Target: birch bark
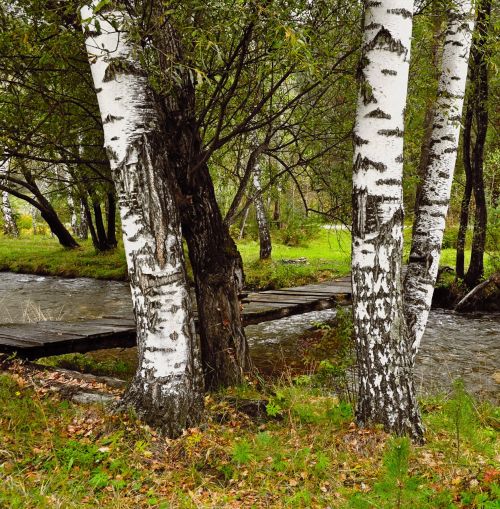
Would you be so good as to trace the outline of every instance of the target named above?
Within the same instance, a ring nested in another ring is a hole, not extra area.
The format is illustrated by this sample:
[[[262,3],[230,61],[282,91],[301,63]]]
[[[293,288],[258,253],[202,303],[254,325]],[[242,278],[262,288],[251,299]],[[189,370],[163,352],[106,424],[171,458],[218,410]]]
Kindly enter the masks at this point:
[[[3,189],[2,194],[2,211],[4,219],[4,235],[19,237],[19,231],[15,220],[13,215],[12,208],[10,202],[9,193]],[[0,164],[0,181],[8,172],[8,162],[3,160]]]
[[[427,320],[438,270],[446,215],[449,203],[454,169],[458,148],[460,128],[473,26],[472,8],[470,0],[462,0],[454,4],[450,10],[443,46],[442,65],[434,116],[428,164],[415,219],[410,256],[404,286],[404,301],[406,322],[413,356],[417,353]]]
[[[256,217],[259,235],[260,255],[260,260],[266,260],[271,258],[272,246],[270,233],[263,200],[261,182],[261,167],[257,157],[254,164],[253,173],[253,186],[255,190],[256,196],[254,203],[256,213]]]
[[[142,71],[136,49],[127,38],[126,24],[133,21],[117,10],[93,12],[92,8],[86,7],[81,10],[86,34],[86,44],[104,128],[105,142],[117,191],[137,329],[139,364],[135,377],[124,399],[125,403],[132,405],[143,419],[172,437],[177,436],[185,427],[199,423],[203,405],[203,382],[200,361],[199,345],[196,339],[184,263],[180,223],[174,197],[174,181],[165,159],[165,139],[160,114],[155,105],[153,94]]]
[[[358,363],[359,386],[358,393],[357,418],[359,424],[382,423],[387,431],[410,435],[415,440],[422,440],[423,431],[415,393],[410,352],[406,338],[401,285],[403,208],[402,183],[404,112],[406,102],[413,6],[413,0],[384,0],[365,4],[363,45],[359,71],[360,85],[354,137],[352,261],[353,307]]]

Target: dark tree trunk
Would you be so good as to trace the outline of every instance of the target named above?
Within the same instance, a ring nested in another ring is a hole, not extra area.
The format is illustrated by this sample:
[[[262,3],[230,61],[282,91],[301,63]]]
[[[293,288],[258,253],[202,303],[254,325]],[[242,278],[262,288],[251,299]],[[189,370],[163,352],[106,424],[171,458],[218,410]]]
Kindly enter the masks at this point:
[[[29,171],[24,171],[23,174],[37,202],[36,208],[40,211],[42,217],[47,223],[51,231],[57,238],[59,242],[63,247],[70,248],[74,248],[79,247],[79,245],[66,228],[59,218],[55,210],[40,190],[34,178]]]
[[[488,88],[487,49],[486,45],[491,11],[491,0],[483,0],[479,5],[477,20],[477,30],[478,36],[473,46],[472,53],[472,64],[475,69],[474,75],[475,79],[475,93],[474,101],[476,128],[476,137],[474,145],[472,165],[473,187],[475,206],[474,229],[472,243],[470,265],[464,280],[468,287],[473,288],[479,283],[484,271],[484,255],[486,239],[487,217],[487,211],[484,187],[483,165],[484,159],[484,149],[488,125]]]
[[[101,207],[100,203],[95,196],[91,197],[92,201],[92,206],[94,213],[95,226],[99,245],[100,246],[99,250],[104,251],[109,250],[111,246],[109,245],[104,224]]]
[[[113,192],[107,193],[107,241],[110,247],[114,249],[117,245],[116,230],[116,202],[115,197]]]
[[[247,342],[242,323],[239,296],[244,279],[242,259],[224,221],[217,203],[208,167],[204,159],[202,144],[195,116],[195,90],[189,73],[176,69],[178,74],[175,84],[175,91],[171,91],[161,99],[164,112],[167,137],[169,162],[175,170],[179,192],[177,201],[181,216],[182,231],[187,243],[195,281],[205,386],[209,389],[242,383],[244,371],[251,367]],[[171,61],[182,62],[183,58],[180,42],[172,27],[168,23],[158,36],[157,44],[161,49],[160,66],[170,73]]]
[[[464,257],[467,231],[469,220],[469,211],[472,192],[472,173],[470,153],[472,124],[473,118],[473,108],[471,99],[469,99],[466,111],[463,134],[463,162],[465,177],[464,193],[462,198],[460,216],[460,223],[457,237],[456,256],[456,277],[463,279],[465,272],[465,266]]]
[[[94,248],[98,251],[100,250],[99,241],[94,225],[93,220],[90,209],[88,203],[86,199],[82,199],[81,203],[83,207],[86,222],[88,230],[90,233],[91,238]]]

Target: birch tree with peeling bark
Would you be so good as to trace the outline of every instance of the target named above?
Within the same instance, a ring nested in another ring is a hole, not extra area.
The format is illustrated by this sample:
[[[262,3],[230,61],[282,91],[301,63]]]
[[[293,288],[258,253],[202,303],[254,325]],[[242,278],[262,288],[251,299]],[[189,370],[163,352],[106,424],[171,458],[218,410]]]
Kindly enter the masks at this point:
[[[427,321],[438,271],[443,236],[458,148],[460,129],[473,27],[472,5],[470,0],[461,0],[452,6],[446,27],[438,91],[433,120],[428,162],[420,199],[417,207],[408,267],[404,285],[404,307],[409,339],[413,357],[417,352]]]
[[[406,102],[412,23],[413,0],[383,0],[365,3],[362,55],[359,68],[360,88],[354,134],[352,260],[353,310],[357,349],[359,385],[358,391],[357,420],[360,425],[383,424],[386,430],[400,434],[407,434],[419,442],[424,435],[414,387],[410,346],[407,341],[403,311],[402,277],[403,207],[402,183],[404,114]]]
[[[81,12],[86,36],[86,44],[104,128],[105,142],[118,195],[124,243],[136,320],[139,363],[134,379],[124,398],[124,403],[132,405],[143,419],[172,437],[177,436],[185,428],[198,423],[203,410],[203,384],[199,345],[196,338],[183,256],[180,221],[175,202],[175,176],[166,161],[165,136],[159,110],[138,56],[139,49],[135,47],[127,36],[127,29],[134,21],[117,8],[109,4],[97,12],[91,7],[84,7]]]

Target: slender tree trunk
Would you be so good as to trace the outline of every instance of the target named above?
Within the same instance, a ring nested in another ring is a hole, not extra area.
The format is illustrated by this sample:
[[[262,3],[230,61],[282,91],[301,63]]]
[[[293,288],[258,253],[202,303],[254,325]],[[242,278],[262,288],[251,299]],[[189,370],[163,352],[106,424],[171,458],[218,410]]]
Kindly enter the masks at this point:
[[[402,184],[404,112],[406,101],[412,21],[413,0],[383,0],[365,3],[363,46],[359,72],[360,85],[354,137],[352,260],[353,306],[359,380],[357,411],[357,420],[360,425],[381,424],[389,431],[409,435],[415,440],[422,440],[423,430],[415,392],[410,346],[407,341],[403,312],[402,291],[403,205]]]
[[[463,142],[462,155],[465,178],[465,182],[464,191],[461,203],[459,226],[457,237],[456,258],[456,277],[463,279],[465,272],[465,251],[466,239],[469,221],[469,212],[472,193],[472,175],[471,156],[470,152],[473,117],[473,103],[474,99],[470,98],[467,104],[463,132]]]
[[[425,179],[426,172],[429,162],[429,158],[431,151],[431,140],[433,129],[433,124],[435,113],[435,106],[436,102],[434,94],[428,98],[424,121],[424,134],[421,145],[420,158],[418,170],[418,174],[419,180],[416,187],[416,194],[414,212],[416,217],[422,190],[423,183]],[[433,32],[432,57],[433,66],[436,72],[434,78],[439,81],[439,70],[441,66],[441,61],[444,33],[442,30],[442,16],[436,16],[434,21]]]
[[[474,103],[476,127],[476,137],[474,145],[472,167],[474,200],[475,204],[475,210],[474,227],[469,268],[464,280],[469,288],[475,287],[483,276],[484,268],[483,261],[486,241],[487,219],[487,208],[485,195],[483,170],[484,150],[488,125],[488,74],[487,49],[487,41],[491,10],[491,0],[482,0],[479,4],[477,20],[477,30],[478,36],[473,46],[472,53],[472,64],[475,69],[475,92]]]
[[[279,196],[277,196],[274,201],[273,220],[275,224],[277,229],[280,230],[282,229],[281,214],[281,207],[280,200]],[[281,193],[281,189],[277,188],[278,193]]]
[[[172,26],[161,20],[161,30],[155,30],[155,46],[160,49],[160,65],[169,80],[169,87],[174,89],[163,100],[169,160],[176,173],[179,190],[177,201],[181,215],[183,233],[187,243],[191,265],[194,274],[205,383],[207,390],[243,382],[243,374],[251,365],[248,347],[242,323],[239,296],[244,280],[242,259],[224,221],[217,203],[213,185],[207,164],[203,159],[204,153],[195,114],[195,90],[189,67],[177,66],[175,80],[171,79],[171,62],[184,62],[180,41]],[[159,13],[160,20],[168,19],[168,14]]]
[[[473,25],[472,8],[470,0],[462,0],[459,4],[455,4],[449,14],[444,43],[441,74],[438,89],[428,165],[413,230],[412,243],[404,287],[405,313],[411,347],[414,356],[417,352],[427,321],[438,271],[445,223],[450,197],[454,170],[458,148],[460,127]]]
[[[101,251],[98,237],[95,229],[92,216],[88,202],[86,198],[82,198],[81,202],[83,209],[86,224],[91,237],[92,243],[94,247],[97,251]]]
[[[82,240],[86,240],[88,237],[89,224],[88,223],[86,214],[84,201],[80,198],[80,209],[79,214],[80,218],[79,219],[78,238]]]
[[[244,232],[250,208],[251,207],[246,207],[242,218],[241,223],[240,231],[238,237],[239,241],[240,240],[244,237]]]
[[[121,11],[104,9],[95,14],[87,7],[82,10],[82,20],[93,19],[86,27],[86,45],[104,127],[105,144],[109,157],[118,198],[124,242],[137,327],[137,337],[139,361],[136,374],[124,398],[125,403],[131,404],[143,419],[172,437],[179,435],[184,428],[197,424],[201,417],[203,406],[203,383],[200,360],[184,263],[180,222],[175,202],[175,178],[165,157],[167,136],[162,128],[164,121],[156,108],[153,93],[142,70],[137,51],[129,41],[124,30],[125,15]]]
[[[258,160],[256,160],[253,170],[253,185],[256,193],[256,197],[254,203],[256,213],[256,217],[259,234],[259,239],[260,249],[259,256],[260,260],[266,260],[271,258],[272,247],[271,238],[268,221],[267,219],[263,200],[261,182],[261,167]]]
[[[32,224],[33,234],[35,237],[37,234],[37,217],[36,217],[38,209],[32,205],[31,204],[30,211],[31,216],[32,220]]]
[[[19,237],[19,231],[13,214],[8,192],[4,190],[2,192],[2,211],[4,219],[4,234],[9,236]],[[4,176],[8,173],[8,162],[0,162],[0,182]]]
[[[115,197],[113,192],[109,192],[107,195],[107,230],[106,235],[108,244],[111,248],[115,248],[117,246],[116,231],[116,202]]]
[[[91,194],[92,207],[94,214],[95,229],[97,236],[99,248],[100,251],[105,251],[110,249],[111,247],[108,242],[102,214],[101,204],[96,196]]]
[[[78,236],[79,230],[78,222],[78,218],[75,206],[74,199],[71,193],[71,190],[68,190],[67,199],[68,208],[70,213],[70,224],[73,235],[74,235]]]

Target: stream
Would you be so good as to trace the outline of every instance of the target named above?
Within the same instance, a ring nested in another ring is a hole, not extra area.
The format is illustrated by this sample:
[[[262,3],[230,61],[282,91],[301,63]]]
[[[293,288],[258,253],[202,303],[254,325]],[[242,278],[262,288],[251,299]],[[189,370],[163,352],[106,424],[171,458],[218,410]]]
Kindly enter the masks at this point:
[[[417,385],[421,392],[429,393],[447,391],[458,376],[463,379],[466,389],[475,395],[500,403],[500,313],[461,315],[448,310],[436,309],[431,311],[427,327],[417,359],[415,372]],[[8,273],[0,273],[0,323],[15,323],[45,320],[64,320],[69,321],[85,318],[96,318],[104,316],[131,316],[132,312],[128,282],[106,281],[84,278],[67,279],[55,277]],[[255,363],[261,369],[268,371],[297,357],[299,337],[316,322],[323,322],[334,317],[336,310],[323,310],[249,326],[246,330]],[[129,356],[134,354],[130,348]]]

